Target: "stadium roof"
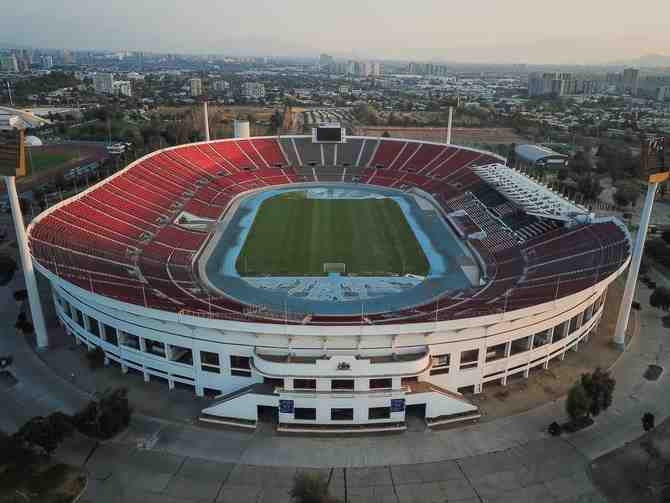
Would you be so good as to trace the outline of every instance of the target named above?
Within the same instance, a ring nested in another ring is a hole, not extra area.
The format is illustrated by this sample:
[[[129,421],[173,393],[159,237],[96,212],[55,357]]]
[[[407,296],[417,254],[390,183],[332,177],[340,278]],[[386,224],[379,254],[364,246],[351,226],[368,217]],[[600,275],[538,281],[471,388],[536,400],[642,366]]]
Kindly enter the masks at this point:
[[[519,205],[528,213],[551,217],[558,217],[573,218],[579,215],[588,215],[588,211],[572,202],[545,186],[523,175],[515,170],[503,165],[495,165],[491,166],[478,166],[472,168],[479,176],[502,194]]]
[[[561,154],[541,145],[522,144],[515,147],[515,152],[517,156],[528,162],[534,163],[538,161],[547,159],[556,160],[567,160],[568,156]]]

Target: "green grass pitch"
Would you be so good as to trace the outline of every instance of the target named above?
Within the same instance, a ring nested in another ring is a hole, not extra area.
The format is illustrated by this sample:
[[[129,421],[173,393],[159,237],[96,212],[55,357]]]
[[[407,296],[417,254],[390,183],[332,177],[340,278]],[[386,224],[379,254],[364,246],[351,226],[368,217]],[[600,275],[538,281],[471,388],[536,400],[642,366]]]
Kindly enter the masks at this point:
[[[283,275],[289,276],[310,275],[323,275],[323,264],[327,262],[345,263],[347,274],[378,276],[397,274],[410,274],[426,275],[430,268],[424,253],[398,204],[390,199],[307,199],[302,192],[289,192],[266,200],[261,204],[236,263],[237,272],[242,276]]]

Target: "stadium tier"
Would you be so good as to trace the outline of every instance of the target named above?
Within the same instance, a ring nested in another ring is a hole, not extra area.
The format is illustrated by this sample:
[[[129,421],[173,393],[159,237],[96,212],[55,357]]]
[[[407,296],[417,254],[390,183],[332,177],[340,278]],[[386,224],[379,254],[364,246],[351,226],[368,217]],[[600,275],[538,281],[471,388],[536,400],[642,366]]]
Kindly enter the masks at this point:
[[[475,415],[477,410],[458,391],[480,391],[487,382],[506,383],[509,377],[548,365],[589,336],[600,319],[607,285],[625,268],[630,255],[630,239],[625,228],[615,219],[600,219],[567,201],[563,213],[538,211],[537,189],[560,201],[560,197],[531,180],[521,179],[529,186],[509,187],[508,180],[520,181],[495,154],[455,146],[396,139],[350,137],[345,144],[313,144],[311,137],[296,136],[222,140],[179,146],[149,154],[108,179],[42,213],[29,227],[29,244],[36,266],[50,279],[59,316],[67,331],[89,346],[102,346],[109,362],[167,381],[170,387],[188,384],[199,394],[210,392],[220,398],[203,412],[204,420],[256,424],[258,405],[279,407],[279,425],[289,431],[313,426],[372,425],[403,429],[405,406],[423,404],[429,425]],[[359,312],[339,314],[271,308],[244,300],[212,286],[205,276],[203,253],[250,195],[278,188],[338,186],[377,188],[415,196],[427,213],[446,222],[471,260],[458,264],[473,283],[465,288],[430,287],[431,275],[423,279],[430,294],[419,301],[408,295],[406,304],[384,309],[361,305]],[[332,394],[333,403],[324,405],[321,398]],[[532,188],[533,200],[522,198]]]

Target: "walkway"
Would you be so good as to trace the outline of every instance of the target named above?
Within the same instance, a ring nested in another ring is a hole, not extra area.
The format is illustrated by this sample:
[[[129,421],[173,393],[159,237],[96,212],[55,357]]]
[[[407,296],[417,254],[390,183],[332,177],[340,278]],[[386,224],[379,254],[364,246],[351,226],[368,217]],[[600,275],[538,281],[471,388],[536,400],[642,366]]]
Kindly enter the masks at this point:
[[[649,290],[641,286],[641,335],[635,339],[613,372],[617,380],[614,405],[598,418],[595,426],[574,435],[553,439],[545,434],[546,427],[552,420],[564,418],[562,400],[519,415],[444,431],[410,431],[400,435],[335,438],[294,437],[271,435],[262,428],[253,433],[204,428],[136,415],[129,430],[114,441],[96,448],[92,440],[77,437],[60,450],[59,455],[71,462],[87,467],[92,477],[84,502],[115,502],[288,501],[287,489],[298,466],[321,470],[328,476],[333,493],[348,502],[408,502],[455,501],[470,502],[603,501],[587,477],[588,464],[599,456],[641,435],[640,416],[647,410],[654,412],[658,423],[670,415],[670,401],[657,399],[670,393],[670,382],[665,371],[658,382],[648,382],[642,376],[649,362],[669,367],[670,354],[661,322],[662,313],[648,308]],[[0,354],[13,353],[16,362],[11,369],[19,381],[15,386],[0,390],[0,401],[11,406],[0,409],[0,427],[10,432],[31,416],[54,410],[74,411],[87,399],[72,384],[54,375],[22,338],[12,336],[16,310],[11,294],[13,288],[2,288],[4,337],[0,338]]]

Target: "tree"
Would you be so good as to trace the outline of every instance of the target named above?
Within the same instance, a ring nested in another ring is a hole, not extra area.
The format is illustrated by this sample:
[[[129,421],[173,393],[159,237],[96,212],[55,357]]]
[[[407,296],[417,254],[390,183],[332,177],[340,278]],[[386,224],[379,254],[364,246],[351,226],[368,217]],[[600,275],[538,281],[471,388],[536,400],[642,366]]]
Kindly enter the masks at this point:
[[[388,131],[384,131],[381,136],[381,137],[385,138],[389,138],[391,136]]]
[[[39,416],[31,419],[24,424],[15,435],[15,437],[31,448],[37,447],[43,450],[47,455],[51,455],[62,442],[73,433],[74,429],[70,417],[60,412],[56,412],[46,417]]]
[[[629,182],[622,182],[616,185],[616,190],[613,195],[614,200],[617,205],[623,207],[628,206],[630,203],[634,206],[639,194],[639,187],[635,183]]]
[[[79,412],[74,416],[73,421],[77,429],[84,434],[97,438],[108,439],[116,435],[128,426],[132,412],[127,395],[127,391],[124,387],[113,390],[109,390],[103,393],[99,400],[92,400]]]
[[[294,476],[293,486],[289,493],[295,503],[335,503],[336,500],[329,495],[327,480],[321,474],[303,473],[299,473]]]
[[[588,394],[591,402],[589,412],[592,416],[597,416],[602,411],[607,409],[611,405],[613,393],[616,382],[611,376],[609,371],[605,371],[598,367],[593,373],[588,373],[582,374],[581,381],[582,386]]]
[[[663,287],[657,287],[652,293],[650,297],[650,306],[666,311],[670,310],[670,289]]]
[[[565,406],[568,415],[572,421],[577,421],[587,416],[588,416],[591,406],[591,399],[581,383],[581,382],[574,384],[570,391],[569,391]]]
[[[599,178],[593,176],[589,174],[584,174],[586,175],[579,176],[577,180],[577,190],[583,195],[585,199],[590,200],[596,200],[600,194],[602,190],[602,188],[599,182]]]
[[[644,413],[641,419],[643,428],[646,433],[655,427],[655,416],[654,414],[650,412],[645,412],[647,413]]]

